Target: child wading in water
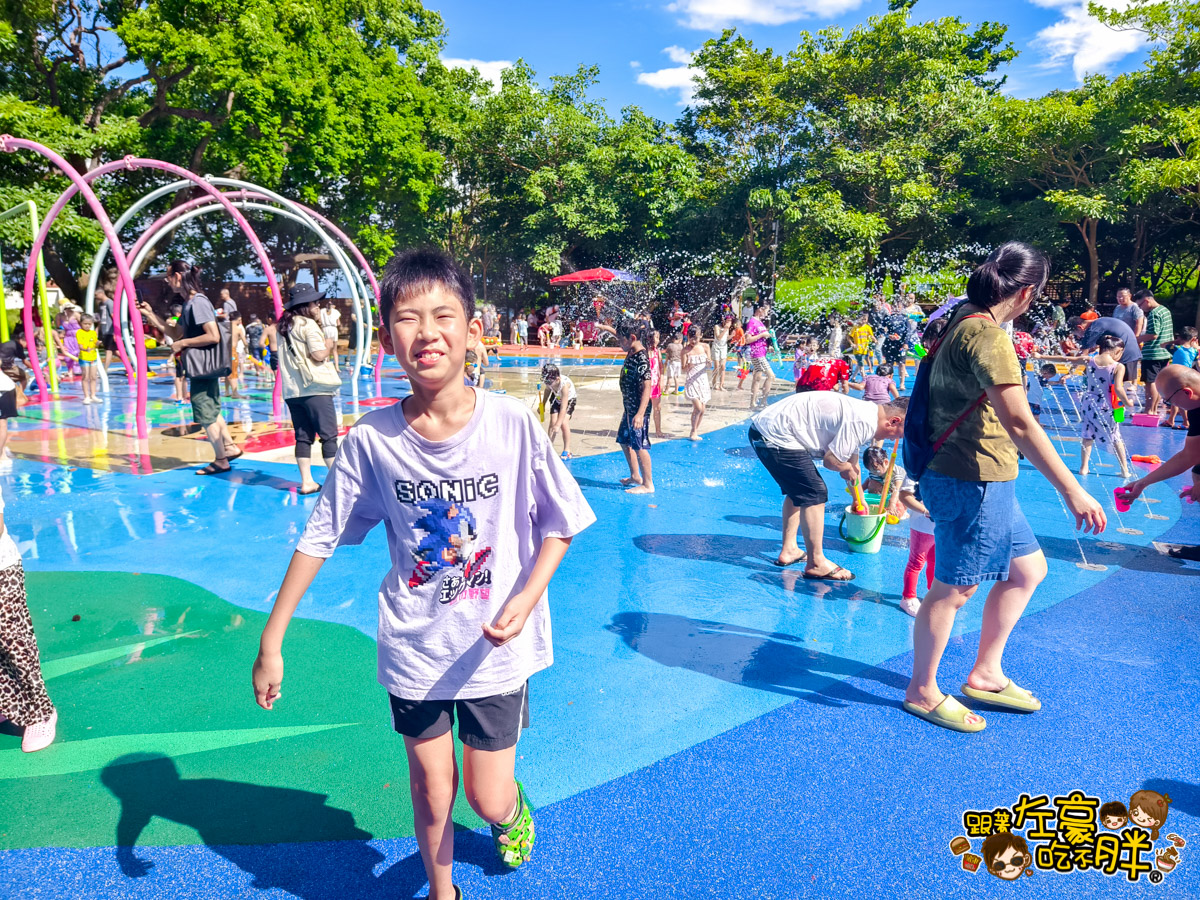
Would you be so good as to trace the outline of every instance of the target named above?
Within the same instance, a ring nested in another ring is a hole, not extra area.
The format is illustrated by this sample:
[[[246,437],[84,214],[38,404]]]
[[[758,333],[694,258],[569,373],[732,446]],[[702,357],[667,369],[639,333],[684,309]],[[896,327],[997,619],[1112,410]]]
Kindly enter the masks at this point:
[[[1130,404],[1124,388],[1124,366],[1118,361],[1124,349],[1124,343],[1111,335],[1103,335],[1097,345],[1098,353],[1087,362],[1085,369],[1085,385],[1080,397],[1081,433],[1082,438],[1080,476],[1088,476],[1090,457],[1094,443],[1100,443],[1117,456],[1123,478],[1132,477],[1118,423],[1114,420],[1112,398],[1114,394],[1128,409]]]
[[[551,416],[549,424],[548,435],[552,445],[560,428],[563,435],[563,451],[560,457],[565,460],[571,458],[570,449],[570,421],[576,406],[577,392],[572,380],[561,373],[557,366],[547,363],[542,370],[542,376],[545,386],[541,402],[543,406],[549,399]]]
[[[905,477],[900,490],[900,501],[909,512],[910,537],[909,542],[909,557],[903,576],[901,608],[907,614],[914,617],[918,614],[921,600],[917,593],[921,570],[926,570],[926,590],[932,588],[936,558],[933,523],[926,508],[920,498],[919,485],[910,478]]]
[[[452,813],[459,777],[451,728],[458,714],[466,798],[477,814],[491,825],[496,848],[506,866],[517,867],[530,858],[535,828],[524,792],[514,777],[517,738],[528,721],[528,678],[551,663],[547,586],[574,536],[594,521],[592,512],[531,411],[516,400],[465,386],[462,373],[467,346],[480,338],[470,278],[444,253],[423,250],[403,252],[389,263],[381,283],[380,340],[385,352],[395,355],[409,377],[413,393],[398,404],[366,413],[345,437],[283,581],[262,637],[252,676],[256,702],[269,710],[279,696],[283,674],[282,643],[290,618],[324,562],[339,545],[360,543],[375,524],[386,521],[392,564],[379,589],[378,679],[389,692],[393,726],[405,739],[417,840],[433,900],[462,897],[452,880],[454,828]]]
[[[654,493],[653,485],[647,408],[650,404],[652,385],[649,357],[640,339],[640,327],[625,320],[616,327],[618,343],[627,355],[621,370],[619,382],[623,405],[623,416],[618,429],[617,440],[623,451],[630,470],[629,478],[621,479],[621,483],[628,486],[627,492],[635,494]]]
[[[95,328],[95,319],[91,314],[84,314],[80,321],[80,327],[74,336],[78,347],[81,370],[83,401],[86,404],[103,402],[97,397],[99,345],[99,335]]]
[[[706,405],[711,399],[711,394],[708,374],[711,363],[708,347],[702,343],[702,331],[698,328],[693,328],[690,333],[684,356],[686,376],[685,397],[692,402],[690,441],[701,441],[698,430],[706,409]]]

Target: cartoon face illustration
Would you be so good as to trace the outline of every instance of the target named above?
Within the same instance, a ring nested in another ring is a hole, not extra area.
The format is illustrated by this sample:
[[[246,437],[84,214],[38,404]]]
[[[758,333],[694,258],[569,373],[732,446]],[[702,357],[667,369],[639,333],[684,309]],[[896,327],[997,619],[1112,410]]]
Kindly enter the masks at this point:
[[[1129,817],[1128,812],[1124,804],[1118,801],[1113,801],[1104,804],[1100,807],[1099,814],[1102,826],[1110,830],[1118,830],[1126,825]]]
[[[1023,836],[1009,832],[998,832],[989,836],[984,840],[981,851],[988,871],[1002,880],[1013,880],[1020,877],[1025,867],[1031,863],[1033,858]]]
[[[471,559],[477,536],[475,519],[467,508],[457,503],[435,497],[417,504],[426,514],[415,523],[415,529],[421,538],[411,553],[416,564],[408,583],[410,588],[426,584],[437,572],[458,567]]]
[[[1129,804],[1129,815],[1130,821],[1139,826],[1151,830],[1151,840],[1157,840],[1159,830],[1167,818],[1170,801],[1170,797],[1151,790],[1143,790],[1135,793],[1132,797]]]

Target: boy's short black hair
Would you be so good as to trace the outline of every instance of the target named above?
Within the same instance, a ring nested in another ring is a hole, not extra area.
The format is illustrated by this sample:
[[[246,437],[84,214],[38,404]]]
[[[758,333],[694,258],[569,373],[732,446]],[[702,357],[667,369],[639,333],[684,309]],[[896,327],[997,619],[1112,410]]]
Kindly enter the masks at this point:
[[[560,377],[560,372],[557,366],[549,363],[542,366],[541,374],[544,381],[550,381]]]
[[[1040,374],[1045,375],[1057,375],[1058,373],[1056,366],[1051,363],[1043,363],[1039,370]]]
[[[888,363],[883,363],[875,367],[875,372],[877,375],[884,376],[890,376],[893,374],[894,370],[892,365]]]
[[[472,281],[450,254],[433,248],[418,248],[403,251],[392,258],[386,267],[380,282],[379,318],[384,328],[390,327],[390,315],[397,302],[439,286],[456,296],[462,305],[466,319],[469,323],[475,314],[475,301]]]
[[[616,331],[618,339],[627,338],[644,341],[644,329],[634,320],[623,319],[616,326]]]
[[[471,350],[467,350],[464,359],[467,364],[473,364],[478,361],[478,357],[475,351]]]
[[[1196,338],[1200,332],[1198,332],[1197,328],[1192,326],[1184,326],[1179,330],[1184,343]]]

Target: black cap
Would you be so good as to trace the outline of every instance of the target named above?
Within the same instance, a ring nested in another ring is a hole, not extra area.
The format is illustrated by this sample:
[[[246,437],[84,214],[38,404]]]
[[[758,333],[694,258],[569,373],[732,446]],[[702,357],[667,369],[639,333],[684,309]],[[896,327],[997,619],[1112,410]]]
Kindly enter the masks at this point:
[[[325,292],[316,290],[314,286],[307,284],[297,284],[289,290],[287,302],[283,304],[283,308],[287,310],[323,300],[326,296]]]

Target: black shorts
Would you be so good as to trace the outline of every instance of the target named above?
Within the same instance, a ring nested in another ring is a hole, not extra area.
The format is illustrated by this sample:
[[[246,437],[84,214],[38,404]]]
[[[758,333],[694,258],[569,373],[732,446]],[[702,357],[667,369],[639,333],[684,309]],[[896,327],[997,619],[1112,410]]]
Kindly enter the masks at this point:
[[[775,448],[767,444],[756,428],[750,427],[749,434],[751,445],[759,459],[785,495],[789,497],[796,506],[803,507],[823,505],[828,501],[828,488],[807,451]]]
[[[14,418],[18,416],[17,395],[17,390],[14,388],[6,392],[0,393],[0,419]]]
[[[110,352],[117,353],[117,346],[114,332],[109,332],[100,336],[100,343],[103,350]]]
[[[1153,383],[1163,368],[1170,364],[1170,359],[1155,360],[1151,360],[1143,358],[1141,361],[1141,369],[1142,383],[1148,385]]]
[[[528,681],[520,687],[509,693],[478,699],[442,700],[409,700],[389,695],[394,730],[404,736],[416,739],[431,739],[450,732],[453,727],[456,709],[459,721],[459,738],[464,745],[483,751],[497,751],[516,746],[522,728],[529,728]]]
[[[268,360],[270,368],[274,372],[278,372],[279,365],[277,352],[268,350],[269,359]]]
[[[338,432],[338,421],[333,395],[322,394],[295,398],[287,398],[285,401],[292,419],[297,457],[304,458],[310,457],[312,444],[319,437],[322,443],[322,454],[326,459],[335,455]]]
[[[552,400],[550,410],[553,415],[557,413],[562,409],[560,398],[556,397]],[[566,414],[568,418],[572,417],[575,410],[577,398],[573,398],[568,401]]]
[[[636,429],[633,424],[635,416],[628,412],[624,414],[618,429],[617,440],[618,445],[626,446],[635,451],[649,450],[651,446],[649,436],[649,411],[643,414],[643,424],[641,429]]]

